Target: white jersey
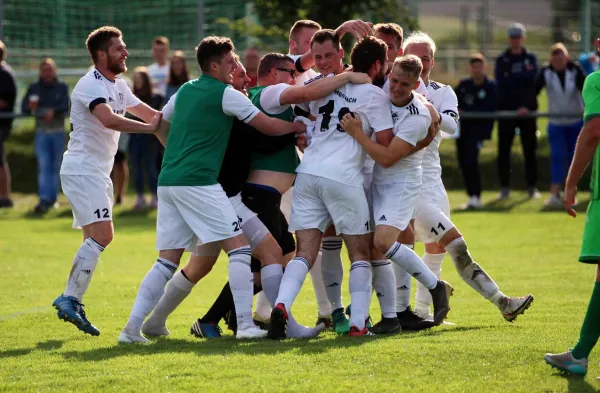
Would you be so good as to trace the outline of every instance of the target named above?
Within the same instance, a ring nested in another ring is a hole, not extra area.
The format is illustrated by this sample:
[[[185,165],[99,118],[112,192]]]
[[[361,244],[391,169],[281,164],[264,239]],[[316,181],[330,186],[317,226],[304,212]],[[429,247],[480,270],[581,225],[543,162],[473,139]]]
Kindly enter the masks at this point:
[[[426,137],[432,120],[428,109],[420,99],[414,97],[406,106],[398,107],[392,104],[391,106],[394,125],[394,136],[403,140],[414,146]],[[388,184],[402,182],[421,183],[422,160],[424,153],[424,148],[416,153],[408,155],[389,168],[385,168],[379,164],[375,163],[373,174],[373,184]]]
[[[353,138],[346,134],[340,125],[340,119],[346,114],[350,112],[358,113],[362,119],[364,132],[371,138],[374,132],[378,132],[393,128],[389,97],[379,88],[370,84],[353,84],[349,83],[336,90],[328,96],[310,103],[307,109],[306,104],[299,105],[316,117],[315,128],[310,145],[305,149],[303,159],[296,172],[327,178],[350,186],[363,187],[363,176],[361,172],[365,159],[366,153],[360,144]]]
[[[153,89],[154,93],[158,94],[164,97],[166,94],[166,86],[170,68],[169,62],[162,66],[158,65],[158,63],[153,63],[147,67],[150,78],[154,88]]]
[[[375,161],[371,157],[367,155],[363,169],[363,174],[372,174],[374,169]],[[426,96],[427,90],[424,83],[420,77],[419,79],[419,85],[415,91],[421,95]],[[386,77],[386,80],[382,88],[385,93],[390,97],[389,82],[389,78]]]
[[[300,63],[300,59],[303,55],[294,55],[288,54],[287,56],[291,58],[294,61],[296,69],[300,74],[295,81],[298,86],[302,86],[308,81],[316,77],[318,73],[312,69],[304,70]]]
[[[118,146],[120,132],[104,127],[100,121],[92,114],[92,110],[99,104],[108,104],[116,115],[124,117],[127,109],[138,105],[142,102],[133,95],[126,82],[118,77],[113,81],[106,78],[94,68],[79,80],[71,94],[71,108],[70,115],[71,131],[67,150],[64,155],[60,173],[72,175],[87,175],[110,176]]]
[[[427,87],[427,92],[426,99],[431,102],[442,118],[441,131],[445,132],[449,134],[455,134],[458,129],[458,107],[457,96],[451,87],[437,82],[431,81]],[[441,175],[442,171],[439,154],[439,147],[442,137],[440,132],[425,150],[422,166],[423,173],[422,182],[423,187],[436,185],[442,183]]]

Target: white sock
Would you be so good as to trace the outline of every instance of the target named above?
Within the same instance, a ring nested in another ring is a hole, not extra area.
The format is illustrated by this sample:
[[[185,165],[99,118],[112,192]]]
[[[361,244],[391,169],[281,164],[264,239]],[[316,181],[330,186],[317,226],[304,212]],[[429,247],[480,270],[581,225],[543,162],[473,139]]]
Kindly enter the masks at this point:
[[[266,296],[264,290],[257,294],[256,300],[255,313],[262,321],[269,321],[272,309]]]
[[[372,292],[372,283],[373,277],[371,263],[364,261],[356,261],[351,264],[349,285],[352,307],[352,311],[350,321],[351,326],[355,326],[361,330],[365,328],[365,323],[369,313],[369,309]]]
[[[293,303],[300,291],[308,273],[310,266],[309,261],[302,257],[296,257],[287,265],[281,281],[279,294],[275,304],[283,303],[287,311],[289,312]]]
[[[415,309],[424,313],[426,312],[430,312],[430,305],[432,304],[432,300],[431,295],[428,289],[420,283],[417,283],[416,300]],[[442,264],[445,254],[446,253],[438,254],[430,254],[425,252],[422,259],[426,266],[439,278],[441,275],[442,268]]]
[[[396,311],[396,283],[391,261],[386,260],[377,260],[375,261],[371,261],[373,278],[373,287],[376,293],[380,306],[383,318],[394,318],[397,316]]]
[[[461,278],[470,286],[484,297],[499,306],[499,302],[504,296],[500,291],[498,286],[493,280],[472,258],[470,254],[466,243],[463,236],[451,242],[446,248],[447,251],[450,255]]]
[[[329,302],[330,302],[332,311],[338,309],[343,308],[342,295],[343,267],[341,257],[342,239],[338,237],[328,237],[323,239],[322,261],[321,269],[325,288]]]
[[[438,279],[427,267],[414,251],[408,247],[397,242],[395,242],[392,246],[386,253],[386,257],[402,267],[412,276],[418,281],[424,284],[427,288],[432,289],[436,287]]]
[[[174,274],[172,278],[165,287],[164,293],[156,305],[152,313],[146,322],[152,326],[164,326],[168,317],[181,303],[191,292],[191,291],[196,284],[189,281],[185,276],[182,270],[181,270]]]
[[[410,274],[402,267],[394,263],[392,267],[394,274],[396,286],[396,311],[401,312],[405,311],[408,307],[410,303],[410,299],[412,282],[412,278]]]
[[[93,238],[89,237],[83,243],[80,247],[74,259],[72,267],[64,293],[65,296],[70,296],[78,298],[80,302],[87,290],[93,274],[97,265],[100,255],[105,248],[98,243]]]
[[[172,277],[178,265],[163,258],[158,257],[157,261],[146,275],[141,283],[128,321],[124,329],[134,333],[139,333],[142,324],[147,315],[152,311],[164,293],[165,286]]]
[[[253,277],[250,266],[251,262],[251,256],[252,252],[250,246],[246,246],[232,250],[228,252],[229,260],[228,273],[230,286],[234,301],[238,326],[240,328],[253,325],[252,318],[253,288]]]
[[[318,307],[318,317],[329,317],[331,314],[331,305],[328,298],[324,282],[322,273],[321,264],[322,255],[323,254],[319,253],[312,268],[310,269],[310,273],[313,286]]]
[[[277,298],[279,291],[281,282],[283,275],[283,269],[281,265],[277,264],[265,265],[261,270],[261,279],[263,291],[269,303],[270,307],[275,307]]]

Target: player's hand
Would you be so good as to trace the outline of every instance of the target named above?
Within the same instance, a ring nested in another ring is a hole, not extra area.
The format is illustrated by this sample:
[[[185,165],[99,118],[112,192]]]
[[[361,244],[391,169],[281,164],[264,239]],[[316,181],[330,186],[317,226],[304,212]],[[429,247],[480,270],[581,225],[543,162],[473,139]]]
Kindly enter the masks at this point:
[[[355,84],[369,84],[373,83],[371,78],[368,74],[359,72],[349,72],[347,73],[349,80],[349,82]]]
[[[433,120],[428,130],[428,134],[427,135],[419,144],[423,146],[424,148],[428,146],[433,141],[440,131],[440,123],[438,122],[433,122]]]
[[[346,133],[354,138],[357,133],[362,132],[362,122],[359,115],[356,113],[348,113],[341,119],[340,124]]]
[[[575,217],[577,216],[577,214],[573,207],[575,204],[575,200],[577,193],[577,187],[573,187],[567,186],[565,189],[564,199],[563,201],[564,207],[567,212],[570,216]]]
[[[369,22],[365,22],[361,20],[350,20],[343,23],[336,31],[337,35],[341,38],[344,34],[348,33],[353,35],[356,40],[358,41],[365,37],[373,34],[372,27],[373,24]]]
[[[300,150],[300,151],[304,153],[304,150],[308,147],[307,138],[306,134],[299,134],[299,135],[296,140],[296,145]]]
[[[157,112],[154,116],[149,124],[151,127],[153,133],[156,133],[158,130],[160,126],[162,118],[162,112]]]
[[[305,133],[307,128],[305,124],[302,122],[295,122],[293,123],[294,131],[296,134],[300,134]]]
[[[52,109],[48,109],[44,114],[44,120],[46,123],[50,123],[54,120],[55,114],[54,110]]]

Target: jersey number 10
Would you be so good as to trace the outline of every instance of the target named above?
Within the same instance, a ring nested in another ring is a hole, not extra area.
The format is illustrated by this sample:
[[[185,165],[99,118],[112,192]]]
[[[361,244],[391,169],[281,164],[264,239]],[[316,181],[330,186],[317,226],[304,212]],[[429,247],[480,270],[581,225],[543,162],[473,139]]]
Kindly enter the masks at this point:
[[[323,106],[319,107],[319,114],[322,114],[323,116],[321,124],[321,132],[325,132],[329,130],[329,127],[331,119],[331,115],[334,110],[334,100],[329,100],[328,103]],[[338,119],[339,121],[348,113],[352,113],[348,107],[342,107],[338,113]],[[335,129],[340,132],[346,132],[339,123]]]

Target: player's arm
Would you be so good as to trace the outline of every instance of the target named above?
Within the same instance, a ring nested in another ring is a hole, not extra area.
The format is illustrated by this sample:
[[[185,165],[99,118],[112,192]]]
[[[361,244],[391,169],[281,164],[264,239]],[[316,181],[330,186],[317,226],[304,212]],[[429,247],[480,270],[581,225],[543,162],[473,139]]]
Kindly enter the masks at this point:
[[[450,86],[446,86],[445,91],[444,98],[440,109],[439,114],[441,118],[440,129],[445,132],[452,135],[458,131],[458,122],[459,118],[458,111],[458,103],[456,95]]]
[[[407,141],[396,136],[387,147],[373,141],[364,132],[362,122],[358,114],[353,115],[349,113],[344,116],[340,122],[345,131],[357,141],[376,162],[385,168],[389,168],[409,154],[414,146]]]
[[[270,117],[261,112],[252,103],[246,96],[230,87],[225,89],[222,100],[222,106],[223,112],[227,115],[236,117],[241,121],[253,127],[264,134],[275,136],[304,132],[306,128],[304,124],[300,123],[293,123]]]
[[[280,105],[296,104],[313,101],[327,96],[332,93],[337,89],[348,83],[361,84],[371,83],[370,77],[364,73],[359,73],[352,72],[348,73],[344,73],[331,77],[322,78],[304,86],[291,86],[282,91],[279,98]]]
[[[148,123],[144,123],[133,120],[114,114],[111,107],[107,103],[96,104],[92,110],[91,108],[92,113],[100,122],[104,127],[122,132],[131,133],[145,133],[152,134],[156,132],[160,124],[163,113],[159,112],[153,117],[152,117]]]
[[[127,108],[127,111],[145,122],[150,122],[153,117],[159,112],[143,102],[141,102],[134,106]]]
[[[432,120],[430,126],[429,126],[427,135],[424,139],[420,141],[413,147],[412,152],[413,153],[417,152],[429,146],[429,145],[435,138],[440,131],[441,123],[442,119],[440,115],[433,105],[426,100],[424,96],[419,96],[423,98],[422,100],[424,104],[428,110]]]
[[[577,142],[573,159],[568,174],[565,187],[564,205],[569,215],[575,217],[576,213],[572,207],[575,203],[575,199],[577,192],[577,185],[581,178],[587,166],[592,160],[600,142],[600,77],[593,74],[587,77],[584,87],[583,94],[584,104],[586,108],[585,121],[584,125],[579,135]]]
[[[335,30],[336,35],[341,39],[345,34],[352,34],[357,41],[359,41],[366,36],[373,35],[372,26],[373,24],[369,22],[365,22],[361,20],[350,20],[345,22],[336,29]]]

